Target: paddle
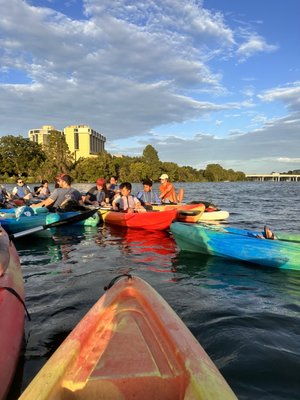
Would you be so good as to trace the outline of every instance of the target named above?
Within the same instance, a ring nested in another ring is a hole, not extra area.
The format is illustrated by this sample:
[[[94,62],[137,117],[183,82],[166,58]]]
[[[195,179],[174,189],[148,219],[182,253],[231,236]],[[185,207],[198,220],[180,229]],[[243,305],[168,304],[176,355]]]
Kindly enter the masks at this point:
[[[23,231],[13,234],[9,235],[10,240],[16,239],[20,237],[45,230],[51,228],[53,228],[69,224],[71,224],[82,221],[90,217],[97,212],[97,209],[93,209],[91,210],[84,211],[79,214],[78,214],[62,220],[40,226]]]
[[[201,212],[201,214],[205,211],[203,210],[195,210],[191,209],[193,210],[179,210],[178,213],[179,214],[183,216],[196,216],[200,214]]]

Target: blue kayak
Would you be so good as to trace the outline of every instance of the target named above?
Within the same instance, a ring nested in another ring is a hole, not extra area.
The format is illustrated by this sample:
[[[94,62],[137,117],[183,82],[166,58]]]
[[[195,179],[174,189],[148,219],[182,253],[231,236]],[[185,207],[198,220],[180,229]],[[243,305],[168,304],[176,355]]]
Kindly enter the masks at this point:
[[[58,212],[53,213],[43,209],[44,211],[36,213],[35,209],[28,206],[20,207],[14,210],[16,212],[0,213],[0,223],[6,231],[10,234],[12,234],[23,231],[53,223],[54,222],[66,220],[82,213],[79,211],[75,211],[58,213]],[[88,218],[75,223],[76,225],[93,226],[97,226],[100,220],[100,217],[96,211],[93,215]]]
[[[300,270],[300,243],[278,239],[274,240],[258,238],[257,233],[261,236],[262,232],[249,231],[240,229],[216,226],[208,226],[200,224],[191,224],[175,222],[171,224],[171,231],[177,244],[182,251],[186,251],[211,255],[249,262],[265,266],[284,269]],[[281,235],[277,233],[276,234],[278,238]]]
[[[220,226],[216,229],[223,232],[227,232],[233,234],[246,235],[252,237],[263,236],[265,232],[261,231],[255,231],[232,227],[220,227]],[[290,242],[299,242],[300,244],[300,233],[296,232],[288,232],[280,231],[276,232],[275,230],[274,235],[278,240]]]

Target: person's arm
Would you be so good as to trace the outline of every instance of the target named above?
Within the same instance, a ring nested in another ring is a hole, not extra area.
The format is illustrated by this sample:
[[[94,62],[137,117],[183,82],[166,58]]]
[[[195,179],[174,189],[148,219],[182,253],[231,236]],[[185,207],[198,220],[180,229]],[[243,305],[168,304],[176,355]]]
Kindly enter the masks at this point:
[[[117,197],[113,199],[112,204],[112,206],[113,210],[117,211],[119,210],[119,206],[121,201],[121,197],[119,194]]]
[[[146,205],[147,204],[143,199],[144,193],[145,192],[142,191],[138,192],[138,193],[136,197],[140,202],[142,206]]]
[[[41,202],[34,204],[33,204],[30,206],[34,208],[37,207],[46,207],[51,206],[54,202],[54,200],[50,197],[48,197],[48,198],[44,200]]]
[[[83,203],[88,204],[93,204],[90,200],[90,196],[91,198],[90,194],[86,193],[88,194],[82,196],[82,199]]]
[[[76,189],[75,189],[71,191],[71,196],[72,200],[73,200],[77,201],[79,205],[84,206],[84,205],[81,193]]]
[[[161,204],[161,200],[156,192],[154,192],[154,196],[155,204]]]
[[[172,184],[168,182],[168,186],[167,184],[166,186],[162,192],[159,197],[160,199],[164,199],[169,192],[171,192],[172,188],[173,190],[173,186]]]
[[[140,211],[146,211],[146,210],[143,206],[138,198],[134,196],[134,198],[135,210]]]
[[[55,189],[50,196],[46,199],[38,203],[30,205],[33,207],[48,207],[52,205],[56,200],[58,196],[58,192],[57,189]]]

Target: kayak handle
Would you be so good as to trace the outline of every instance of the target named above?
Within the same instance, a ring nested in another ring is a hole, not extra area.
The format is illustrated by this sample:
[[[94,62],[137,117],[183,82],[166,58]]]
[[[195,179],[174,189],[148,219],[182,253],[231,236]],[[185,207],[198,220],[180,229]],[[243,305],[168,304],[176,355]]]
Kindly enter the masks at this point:
[[[106,286],[104,288],[105,292],[106,291],[112,287],[116,282],[118,280],[123,277],[127,276],[129,278],[127,279],[132,279],[132,275],[130,274],[123,274],[119,275],[112,279],[110,283]]]

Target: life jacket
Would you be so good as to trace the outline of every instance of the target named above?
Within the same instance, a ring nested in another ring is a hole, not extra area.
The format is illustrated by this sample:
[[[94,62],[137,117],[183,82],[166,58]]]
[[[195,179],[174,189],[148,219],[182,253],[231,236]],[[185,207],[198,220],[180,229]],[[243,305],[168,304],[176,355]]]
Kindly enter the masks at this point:
[[[148,203],[153,204],[151,203],[156,203],[157,201],[155,194],[153,191],[145,192],[147,191],[141,191],[137,194],[137,198],[141,201],[142,205],[144,203]]]
[[[107,195],[106,197],[106,194],[104,190],[96,190],[93,192],[93,196],[95,196],[95,200],[99,203],[103,202],[106,199],[104,198],[109,196]]]
[[[130,208],[134,209],[135,207],[136,202],[135,201],[135,197],[132,195],[128,195],[130,196],[121,196],[121,197],[117,199],[117,203],[119,207],[119,209],[126,212]]]
[[[14,195],[21,199],[25,197],[27,194],[31,193],[31,192],[27,185],[22,185],[24,186],[19,186],[15,187],[13,191]]]

